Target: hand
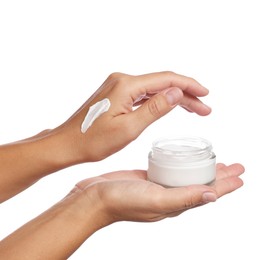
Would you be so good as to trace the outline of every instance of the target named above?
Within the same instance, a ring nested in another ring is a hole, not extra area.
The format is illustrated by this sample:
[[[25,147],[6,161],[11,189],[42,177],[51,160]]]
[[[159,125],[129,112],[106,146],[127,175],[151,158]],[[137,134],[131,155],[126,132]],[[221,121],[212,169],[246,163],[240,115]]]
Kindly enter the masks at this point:
[[[217,167],[217,180],[213,186],[196,185],[180,188],[164,188],[161,186],[150,182],[146,180],[146,172],[141,170],[131,171],[123,171],[110,173],[82,181],[76,185],[69,195],[49,209],[14,232],[0,242],[0,259],[16,259],[18,255],[22,259],[46,259],[46,255],[50,259],[68,259],[75,250],[95,232],[100,229],[116,221],[144,221],[148,222],[161,220],[167,217],[175,217],[187,210],[214,201],[218,198],[241,187],[243,183],[239,176],[244,170],[243,166],[236,164],[229,166],[219,164]]]
[[[174,108],[178,104],[189,111],[194,112],[200,115],[206,115],[210,113],[210,108],[202,103],[198,98],[208,94],[208,90],[201,86],[198,82],[193,79],[170,72],[162,72],[138,76],[134,76],[118,73],[111,74],[100,88],[92,95],[80,109],[63,124],[54,129],[46,130],[37,135],[30,138],[6,145],[0,146],[0,202],[1,202],[15,195],[45,176],[62,169],[79,163],[97,161],[102,159],[118,151],[139,136],[142,131],[150,124]],[[111,104],[109,110],[96,119],[86,132],[82,133],[81,126],[88,112],[90,107],[105,98],[109,99]],[[133,106],[139,106],[135,110]]]
[[[82,192],[86,194],[87,198],[92,200],[92,205],[102,205],[105,218],[106,219],[100,222],[108,224],[118,221],[146,221],[144,222],[157,221],[169,217],[175,217],[187,210],[216,200],[220,197],[234,191],[242,186],[243,182],[239,177],[244,171],[243,165],[235,164],[228,166],[221,164],[217,164],[217,174],[215,183],[211,186],[201,185],[195,185],[177,188],[166,188],[146,180],[147,176],[146,171],[137,170],[133,171],[122,171],[109,173],[96,177],[84,180],[77,184],[69,195],[70,196],[78,192]]]
[[[202,116],[210,113],[210,108],[202,103],[198,98],[208,94],[208,90],[201,86],[196,80],[171,72],[163,72],[137,76],[132,76],[120,73],[112,73],[103,84],[75,114],[66,122],[55,130],[63,136],[64,147],[62,149],[64,158],[73,158],[71,164],[100,160],[118,151],[137,138],[144,129],[153,122],[172,110],[178,104],[191,112],[194,112]],[[107,97],[111,103],[109,110],[96,119],[86,133],[81,133],[81,125],[90,107],[91,106]],[[133,110],[134,106],[139,106],[137,109]]]

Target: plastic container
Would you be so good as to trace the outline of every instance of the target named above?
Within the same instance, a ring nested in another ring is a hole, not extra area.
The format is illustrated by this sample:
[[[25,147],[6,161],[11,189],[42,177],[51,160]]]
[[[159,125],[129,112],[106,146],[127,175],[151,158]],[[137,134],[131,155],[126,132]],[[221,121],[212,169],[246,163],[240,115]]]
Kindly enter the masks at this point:
[[[216,157],[212,149],[212,145],[208,140],[198,137],[193,137],[185,136],[181,137],[160,139],[154,142],[153,141],[152,149],[149,154],[148,175],[148,179],[151,181],[167,187],[177,187],[198,184],[210,185],[214,182],[216,174]]]

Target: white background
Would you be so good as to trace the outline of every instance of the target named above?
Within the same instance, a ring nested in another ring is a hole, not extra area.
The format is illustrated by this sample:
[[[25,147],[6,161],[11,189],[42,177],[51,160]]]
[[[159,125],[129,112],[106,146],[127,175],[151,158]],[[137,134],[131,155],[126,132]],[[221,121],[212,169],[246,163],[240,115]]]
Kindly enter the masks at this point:
[[[243,178],[245,184],[243,188],[220,199],[216,202],[187,212],[178,217],[155,223],[117,223],[97,232],[83,244],[70,259],[201,259],[260,259],[259,242],[260,227],[259,202],[260,195],[259,182],[259,89],[260,83],[259,76],[260,46],[259,29],[260,19],[258,1],[230,1],[226,0],[212,1],[203,0],[193,1],[160,0],[134,1],[99,0],[91,1],[6,1],[2,0],[0,6],[0,142],[4,144],[30,136],[44,129],[55,127],[67,119],[102,83],[111,72],[118,71],[130,74],[140,74],[165,70],[170,70],[195,78],[210,90],[210,95],[203,100],[214,109],[209,117],[200,117],[178,108],[151,126],[134,142],[123,150],[99,163],[80,165],[63,170],[42,180],[30,188],[0,206],[0,239],[45,210],[65,196],[75,183],[85,178],[114,170],[139,168],[147,169],[147,155],[153,140],[161,136],[185,134],[199,135],[210,140],[213,144],[218,161],[226,163],[240,162],[247,168]]]

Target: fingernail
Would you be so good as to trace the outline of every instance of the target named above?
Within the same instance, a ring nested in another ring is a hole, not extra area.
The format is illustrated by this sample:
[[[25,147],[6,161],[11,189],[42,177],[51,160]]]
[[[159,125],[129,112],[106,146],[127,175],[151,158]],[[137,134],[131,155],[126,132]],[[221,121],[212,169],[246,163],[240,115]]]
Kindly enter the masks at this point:
[[[212,110],[211,107],[205,104],[204,105],[210,112]]]
[[[166,98],[169,105],[172,106],[176,105],[182,97],[183,95],[182,91],[178,88],[174,87],[175,88],[172,88],[165,93]]]
[[[215,202],[217,199],[217,197],[215,193],[211,192],[205,192],[204,194],[203,192],[202,198],[204,203],[213,202]]]

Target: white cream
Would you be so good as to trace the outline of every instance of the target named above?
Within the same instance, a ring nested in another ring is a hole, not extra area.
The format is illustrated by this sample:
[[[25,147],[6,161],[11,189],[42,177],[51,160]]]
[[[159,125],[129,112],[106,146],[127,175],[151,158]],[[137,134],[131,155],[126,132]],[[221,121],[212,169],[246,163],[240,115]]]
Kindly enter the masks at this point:
[[[100,115],[109,110],[111,104],[109,99],[107,98],[104,99],[96,103],[89,108],[88,112],[83,121],[81,127],[81,132],[84,133],[87,131],[87,130]]]

